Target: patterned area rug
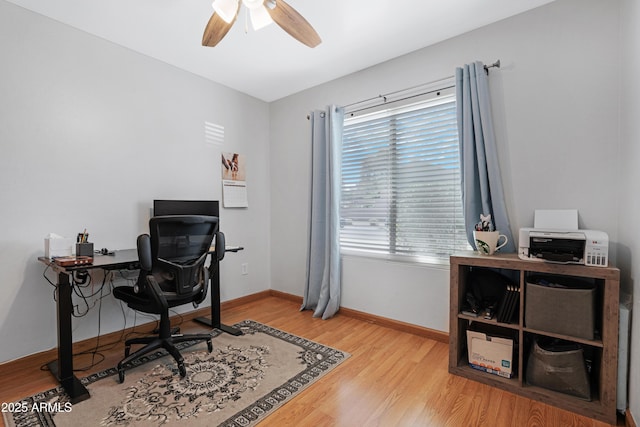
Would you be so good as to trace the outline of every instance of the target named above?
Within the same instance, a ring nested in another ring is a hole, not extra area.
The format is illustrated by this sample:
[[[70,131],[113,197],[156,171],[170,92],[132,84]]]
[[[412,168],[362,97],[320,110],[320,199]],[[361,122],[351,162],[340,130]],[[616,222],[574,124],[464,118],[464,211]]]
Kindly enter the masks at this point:
[[[72,405],[60,387],[15,402],[14,411],[5,414],[5,425],[18,427],[49,426],[159,426],[166,425],[244,427],[254,425],[348,358],[349,354],[270,327],[254,321],[246,320],[234,326],[243,330],[244,335],[237,337],[216,331],[212,332],[214,349],[212,353],[207,352],[205,343],[188,343],[182,351],[188,373],[184,379],[180,377],[174,360],[161,350],[127,371],[124,384],[119,384],[117,371],[113,368],[82,379],[92,396],[88,400]]]

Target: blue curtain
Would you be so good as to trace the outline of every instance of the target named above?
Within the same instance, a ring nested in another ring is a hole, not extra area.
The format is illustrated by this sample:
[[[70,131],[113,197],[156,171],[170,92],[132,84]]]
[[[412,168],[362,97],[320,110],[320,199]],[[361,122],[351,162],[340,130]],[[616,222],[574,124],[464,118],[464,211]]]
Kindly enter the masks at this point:
[[[341,174],[341,152],[344,116],[344,108],[331,106],[325,111],[314,111],[310,116],[312,147],[312,170],[310,224],[310,244],[308,252],[307,276],[302,309],[314,309],[314,317],[330,318],[339,310],[341,287],[341,266],[339,242],[339,217]]]
[[[468,240],[474,248],[473,231],[474,225],[480,221],[480,214],[490,214],[496,230],[507,236],[509,243],[500,250],[504,252],[515,252],[515,246],[507,213],[497,154],[495,136],[492,119],[487,72],[480,61],[456,69],[457,116],[460,148],[463,205],[465,224]]]

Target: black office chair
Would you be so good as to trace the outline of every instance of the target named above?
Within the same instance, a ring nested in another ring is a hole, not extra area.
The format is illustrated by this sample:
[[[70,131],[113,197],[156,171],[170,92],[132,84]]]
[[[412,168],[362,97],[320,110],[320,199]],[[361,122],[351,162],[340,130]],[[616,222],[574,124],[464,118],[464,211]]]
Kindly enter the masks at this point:
[[[212,351],[211,335],[207,334],[172,335],[169,317],[169,308],[191,303],[196,306],[205,299],[209,283],[210,269],[217,268],[218,262],[224,257],[225,245],[224,233],[218,231],[218,218],[210,216],[175,215],[152,217],[149,222],[150,234],[139,235],[137,244],[140,267],[140,274],[135,286],[121,286],[114,288],[113,293],[115,297],[124,301],[131,308],[138,311],[160,315],[160,322],[157,336],[153,336],[129,339],[125,343],[125,358],[118,363],[117,367],[120,383],[124,381],[125,364],[159,348],[164,348],[177,362],[180,375],[183,377],[187,374],[183,358],[174,344],[187,341],[207,341],[208,352]],[[215,258],[207,267],[205,263],[215,236]],[[131,355],[130,349],[132,344],[147,344]]]

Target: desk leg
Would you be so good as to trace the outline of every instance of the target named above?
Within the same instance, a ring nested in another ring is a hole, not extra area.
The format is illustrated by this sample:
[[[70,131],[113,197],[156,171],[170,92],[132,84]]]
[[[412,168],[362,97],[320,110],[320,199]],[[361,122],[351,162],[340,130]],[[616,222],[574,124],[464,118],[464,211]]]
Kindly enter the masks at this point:
[[[235,336],[243,335],[242,331],[238,329],[221,323],[220,310],[220,285],[219,262],[214,258],[212,261],[215,265],[213,277],[211,277],[211,287],[210,291],[211,295],[211,318],[201,317],[194,318],[194,321],[204,324],[213,328],[218,329]]]
[[[73,358],[72,325],[71,318],[73,309],[71,295],[71,287],[68,274],[59,271],[58,275],[57,298],[57,313],[58,359],[48,364],[50,371],[57,379],[70,398],[72,404],[88,399],[90,395],[88,391],[75,376],[73,372]]]

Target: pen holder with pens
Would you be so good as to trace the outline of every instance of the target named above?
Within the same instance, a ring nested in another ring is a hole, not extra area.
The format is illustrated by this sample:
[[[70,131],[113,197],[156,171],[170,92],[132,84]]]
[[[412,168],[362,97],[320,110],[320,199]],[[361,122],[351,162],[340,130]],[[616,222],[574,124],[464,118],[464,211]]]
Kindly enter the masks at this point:
[[[88,238],[89,234],[87,233],[85,228],[84,233],[78,233],[76,247],[76,257],[82,256],[93,257],[94,249],[93,243],[88,242]]]
[[[82,243],[76,243],[76,256],[84,256],[93,257],[94,253],[94,244],[89,242],[86,242]]]

